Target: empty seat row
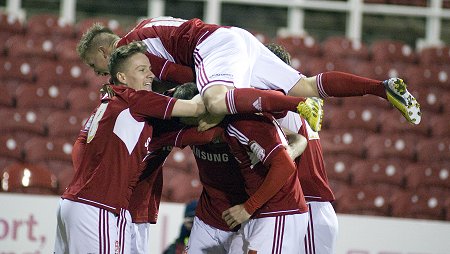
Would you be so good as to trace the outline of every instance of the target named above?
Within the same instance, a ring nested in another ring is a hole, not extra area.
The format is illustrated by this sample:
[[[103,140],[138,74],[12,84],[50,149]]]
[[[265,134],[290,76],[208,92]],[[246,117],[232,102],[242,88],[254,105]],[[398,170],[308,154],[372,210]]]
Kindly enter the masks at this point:
[[[376,107],[372,105],[364,106],[351,105],[352,99],[344,99],[350,103],[338,106],[330,105],[325,101],[324,114],[323,129],[322,133],[335,130],[354,130],[356,129],[368,131],[372,133],[411,133],[416,134],[418,138],[429,137],[440,137],[449,136],[450,132],[450,116],[446,111],[442,113],[438,113],[424,110],[425,107],[422,108],[424,120],[418,125],[409,124],[406,120],[397,110],[393,110]],[[421,103],[422,106],[427,103]]]
[[[369,132],[361,130],[329,130],[321,133],[321,142],[325,154],[345,154],[357,156],[370,159],[385,158],[397,158],[412,162],[416,161],[421,162],[446,161],[450,160],[450,137],[424,138],[418,139],[417,135],[413,134],[388,133],[372,134]]]
[[[325,160],[328,177],[334,181],[340,181],[353,186],[363,186],[369,184],[379,184],[388,185],[400,188],[414,190],[418,188],[422,188],[435,187],[450,190],[450,165],[445,165],[445,163],[434,162],[428,163],[409,163],[397,158],[371,159],[362,160],[361,158],[347,155],[325,155]]]
[[[109,28],[119,35],[123,35],[125,31],[117,20],[112,19],[95,17],[91,18],[86,18],[81,20],[75,24],[72,24],[55,14],[37,14],[29,16],[23,23],[17,18],[4,12],[0,12],[0,28],[4,31],[10,32],[16,34],[29,34],[34,36],[38,36],[74,38],[79,38],[93,23],[100,23]]]
[[[359,187],[340,188],[340,192],[336,193],[338,197],[334,204],[337,212],[342,213],[360,214],[409,218],[413,218],[439,220],[449,220],[448,213],[450,209],[450,201],[448,198],[448,191],[432,189],[424,189],[416,191],[404,191],[392,187],[373,184]]]

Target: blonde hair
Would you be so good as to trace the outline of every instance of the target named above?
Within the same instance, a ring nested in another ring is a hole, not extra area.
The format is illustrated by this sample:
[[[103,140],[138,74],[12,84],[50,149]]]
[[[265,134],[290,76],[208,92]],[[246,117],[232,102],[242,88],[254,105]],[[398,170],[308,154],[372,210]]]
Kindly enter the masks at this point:
[[[94,23],[82,36],[77,46],[77,52],[80,57],[84,60],[88,51],[95,47],[105,45],[110,46],[117,39],[120,37],[115,34],[108,28],[104,26],[99,23]]]
[[[135,41],[120,47],[113,51],[110,58],[108,66],[109,72],[111,77],[114,84],[121,84],[117,78],[117,73],[122,72],[126,65],[126,61],[133,55],[137,53],[146,53],[147,49],[146,45],[141,41]]]

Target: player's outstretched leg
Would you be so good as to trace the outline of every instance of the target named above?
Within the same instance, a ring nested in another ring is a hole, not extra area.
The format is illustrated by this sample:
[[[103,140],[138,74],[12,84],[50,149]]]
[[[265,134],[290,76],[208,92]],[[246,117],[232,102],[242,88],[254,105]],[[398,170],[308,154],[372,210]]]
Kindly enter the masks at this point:
[[[319,98],[315,97],[310,97],[312,98],[307,98],[306,100],[299,103],[297,107],[297,111],[301,117],[305,119],[308,123],[310,125],[311,129],[317,132],[321,130],[321,128],[323,117],[323,100]]]
[[[421,120],[421,116],[420,105],[411,93],[409,93],[403,80],[399,78],[392,78],[384,81],[383,80],[383,84],[386,90],[387,99],[400,111],[407,120],[409,122],[413,124],[419,124]]]

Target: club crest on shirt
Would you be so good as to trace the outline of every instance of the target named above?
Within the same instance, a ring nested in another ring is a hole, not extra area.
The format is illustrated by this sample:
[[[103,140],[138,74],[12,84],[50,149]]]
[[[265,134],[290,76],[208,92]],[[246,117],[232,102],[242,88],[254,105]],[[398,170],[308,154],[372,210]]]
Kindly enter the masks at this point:
[[[254,141],[250,141],[249,144],[249,146],[252,152],[253,153],[249,154],[250,158],[252,162],[252,165],[254,165],[259,162],[264,160],[265,156],[265,151],[258,143]]]

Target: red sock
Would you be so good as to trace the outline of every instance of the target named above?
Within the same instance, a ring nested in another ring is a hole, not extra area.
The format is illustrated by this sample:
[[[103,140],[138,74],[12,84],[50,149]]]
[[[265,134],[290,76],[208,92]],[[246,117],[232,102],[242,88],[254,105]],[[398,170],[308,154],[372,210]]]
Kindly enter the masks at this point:
[[[297,106],[300,102],[305,100],[305,98],[299,97],[286,96],[281,92],[273,90],[262,90],[251,88],[236,88],[238,89],[229,90],[226,95],[226,102],[229,113],[233,114],[240,113],[272,112],[281,112],[286,110],[295,111]]]
[[[319,93],[322,98],[331,97],[341,97],[360,96],[368,94],[376,95],[385,99],[387,98],[384,86],[381,81],[362,77],[346,73],[334,71],[326,72],[317,75],[316,80]]]

